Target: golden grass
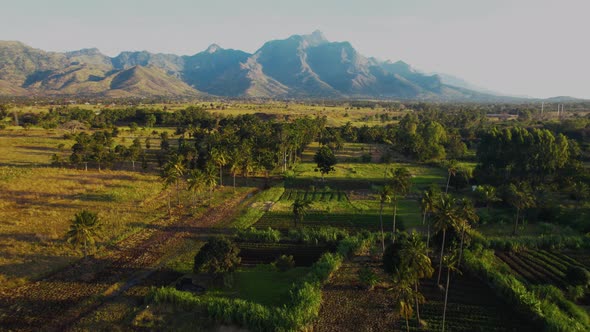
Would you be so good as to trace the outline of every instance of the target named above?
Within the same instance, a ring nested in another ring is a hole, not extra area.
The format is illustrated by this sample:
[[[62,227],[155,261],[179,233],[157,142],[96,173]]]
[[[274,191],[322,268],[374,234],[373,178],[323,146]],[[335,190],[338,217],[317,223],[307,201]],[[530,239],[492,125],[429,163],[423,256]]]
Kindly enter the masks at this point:
[[[137,173],[117,171],[106,171],[102,172],[52,168],[19,168],[2,166],[0,170],[0,256],[0,279],[5,285],[19,283],[19,280],[38,276],[78,259],[80,254],[71,249],[63,240],[74,214],[83,209],[98,212],[104,226],[102,244],[112,241],[144,226],[151,221],[165,214],[165,210],[158,210],[165,201],[161,199],[155,199],[161,191],[161,184],[156,176]]]

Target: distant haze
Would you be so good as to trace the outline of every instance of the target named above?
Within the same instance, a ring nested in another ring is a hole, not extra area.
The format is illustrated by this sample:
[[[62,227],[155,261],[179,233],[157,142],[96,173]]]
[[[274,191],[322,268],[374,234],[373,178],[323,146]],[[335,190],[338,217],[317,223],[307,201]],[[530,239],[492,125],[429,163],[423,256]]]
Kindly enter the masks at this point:
[[[224,47],[253,52],[268,40],[285,38],[290,35],[308,33],[316,29],[321,29],[329,40],[348,41],[362,54],[393,60],[405,60],[426,73],[435,71],[454,75],[476,85],[507,94],[546,97],[564,95],[590,99],[590,46],[588,42],[590,0],[414,0],[313,0],[284,1],[268,0],[233,1],[169,0],[165,1],[139,0],[104,0],[98,1],[60,0],[1,0],[0,40],[19,40],[31,46],[45,50],[62,51],[94,47],[109,55],[115,55],[124,50],[138,50],[191,55],[206,49],[212,42]]]

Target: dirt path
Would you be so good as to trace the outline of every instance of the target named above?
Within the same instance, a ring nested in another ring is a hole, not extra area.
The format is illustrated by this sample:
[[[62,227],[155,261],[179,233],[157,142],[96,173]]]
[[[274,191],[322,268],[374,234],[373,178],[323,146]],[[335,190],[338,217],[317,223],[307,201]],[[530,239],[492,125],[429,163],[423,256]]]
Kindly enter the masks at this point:
[[[103,257],[85,259],[46,278],[0,293],[0,330],[17,331],[57,331],[66,329],[81,318],[91,313],[104,303],[135,286],[140,284],[154,273],[162,263],[186,236],[207,238],[212,235],[227,232],[227,230],[210,228],[216,223],[232,216],[238,206],[250,192],[244,193],[208,210],[199,217],[176,215],[172,223],[166,219],[157,221],[138,233],[132,235],[118,244],[116,249]]]

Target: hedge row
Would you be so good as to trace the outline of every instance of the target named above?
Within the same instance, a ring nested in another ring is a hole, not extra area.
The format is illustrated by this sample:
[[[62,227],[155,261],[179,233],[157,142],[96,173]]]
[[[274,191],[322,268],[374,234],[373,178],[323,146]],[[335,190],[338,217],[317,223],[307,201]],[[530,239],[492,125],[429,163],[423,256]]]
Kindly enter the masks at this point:
[[[269,227],[266,229],[258,229],[251,227],[247,229],[242,229],[238,231],[237,236],[237,240],[245,242],[266,243],[278,243],[281,239],[281,232],[273,229]]]
[[[521,236],[513,238],[501,237],[489,237],[486,239],[478,239],[486,247],[507,251],[519,251],[523,249],[543,249],[548,250],[568,248],[573,249],[590,248],[590,237],[586,236],[545,235],[541,235],[539,236]]]

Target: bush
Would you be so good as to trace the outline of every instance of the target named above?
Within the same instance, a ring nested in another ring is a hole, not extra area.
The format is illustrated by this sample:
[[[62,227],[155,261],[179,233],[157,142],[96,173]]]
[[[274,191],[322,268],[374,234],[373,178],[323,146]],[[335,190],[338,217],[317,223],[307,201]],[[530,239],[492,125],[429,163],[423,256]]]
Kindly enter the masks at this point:
[[[590,272],[580,266],[576,266],[570,265],[567,269],[566,274],[566,278],[568,282],[572,285],[577,286],[586,286],[590,284]]]
[[[218,275],[228,272],[232,272],[240,262],[241,260],[238,256],[240,250],[233,242],[226,238],[222,237],[214,237],[209,240],[197,254],[194,259],[194,273],[205,272]]]
[[[371,233],[366,233],[362,234],[359,234],[355,236],[349,236],[344,239],[339,243],[337,248],[337,252],[344,257],[349,257],[353,255],[358,255],[366,252],[370,250],[372,245],[374,242],[374,235]]]
[[[359,281],[363,286],[369,290],[372,290],[374,287],[379,281],[379,279],[377,275],[374,270],[368,267],[364,267],[358,271],[358,275]]]
[[[274,262],[274,266],[282,272],[285,272],[291,269],[295,266],[295,262],[293,256],[291,255],[282,255]]]
[[[330,277],[333,272],[339,268],[343,259],[342,255],[330,253],[324,253],[320,258],[311,268],[311,270],[307,276],[305,277],[305,281],[311,283],[323,283]]]
[[[253,227],[243,230],[239,230],[237,234],[237,240],[247,242],[270,243],[275,243],[279,242],[281,238],[281,234],[279,230],[274,230],[269,227],[265,230],[259,230]]]
[[[575,302],[579,300],[585,296],[586,292],[586,287],[582,286],[568,286],[566,292],[567,298]]]
[[[291,241],[300,243],[309,244],[317,244],[321,243],[328,244],[335,244],[344,239],[348,236],[348,232],[346,230],[334,227],[313,227],[303,227],[289,230],[288,236]]]

